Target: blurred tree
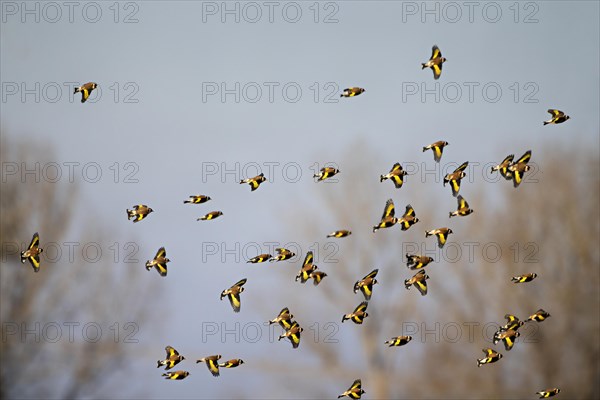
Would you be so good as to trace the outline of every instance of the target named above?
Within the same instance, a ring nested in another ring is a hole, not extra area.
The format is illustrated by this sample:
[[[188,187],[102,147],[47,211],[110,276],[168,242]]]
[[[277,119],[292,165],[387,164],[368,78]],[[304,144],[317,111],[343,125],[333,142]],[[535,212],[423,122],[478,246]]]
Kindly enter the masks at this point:
[[[304,352],[312,362],[294,361],[295,351],[278,358],[265,357],[263,370],[273,374],[290,374],[282,379],[272,378],[285,390],[305,398],[331,397],[344,391],[359,376],[369,398],[527,398],[547,387],[560,387],[569,398],[593,398],[599,389],[600,275],[599,159],[595,155],[577,150],[534,149],[536,166],[519,188],[480,169],[473,183],[464,183],[461,191],[475,211],[471,216],[448,219],[448,212],[456,209],[456,198],[429,174],[425,182],[420,174],[408,176],[404,187],[396,190],[390,182],[379,183],[377,173],[385,174],[394,162],[414,160],[388,160],[384,166],[368,145],[362,142],[350,146],[340,162],[339,183],[318,183],[310,196],[323,218],[295,219],[286,222],[304,242],[333,241],[340,246],[333,263],[317,259],[317,266],[329,274],[317,288],[295,284],[288,270],[275,272],[290,279],[285,291],[271,290],[265,300],[265,318],[273,318],[282,306],[288,306],[305,330],[298,352]],[[552,315],[543,323],[529,322],[521,328],[522,335],[510,353],[500,343],[493,345],[490,340],[496,327],[505,323],[504,314],[511,313],[524,320],[542,307]],[[375,268],[379,268],[378,282],[368,308],[369,316],[361,327],[348,321],[341,325],[341,315],[352,311],[363,299],[361,294],[352,294],[353,283]],[[415,289],[405,290],[403,281],[415,273],[406,268],[405,253],[414,248],[436,260],[426,268],[430,293],[422,298]],[[403,233],[398,226],[372,233],[370,228],[378,222],[387,198],[394,198],[397,217],[410,202],[421,221]],[[425,239],[424,230],[448,226],[455,231],[441,252],[432,238]],[[493,347],[505,356],[498,363],[477,368],[476,359],[483,357],[483,347]],[[383,341],[401,334],[413,334],[413,342],[399,348],[388,348]],[[511,276],[530,272],[538,273],[538,278],[530,283],[512,284]],[[352,229],[353,235],[343,239],[325,239],[325,234],[337,229]],[[289,373],[289,365],[293,364],[295,373]],[[577,159],[577,163],[556,162]]]
[[[147,318],[153,300],[143,294],[154,289],[135,276],[138,271],[129,264],[122,264],[122,255],[116,260],[107,247],[117,239],[118,233],[94,219],[78,192],[76,183],[68,183],[66,177],[55,184],[38,172],[22,176],[22,168],[34,169],[35,162],[42,166],[54,161],[52,150],[40,144],[23,141],[11,143],[3,137],[0,152],[3,169],[0,209],[0,236],[1,248],[0,289],[1,293],[0,318],[2,326],[0,388],[0,398],[76,398],[100,395],[102,384],[126,379],[124,362],[135,352],[136,345],[124,339],[135,339],[136,328]],[[40,247],[45,248],[39,273],[34,273],[29,263],[21,265],[19,252],[28,246],[32,235],[37,230],[40,235]],[[87,243],[100,245],[103,253],[97,262],[87,262],[82,256],[82,246]],[[74,257],[70,257],[66,242],[78,242]],[[83,332],[86,323],[97,324]],[[19,171],[15,174],[9,174],[13,165]],[[99,325],[103,332],[96,331]]]

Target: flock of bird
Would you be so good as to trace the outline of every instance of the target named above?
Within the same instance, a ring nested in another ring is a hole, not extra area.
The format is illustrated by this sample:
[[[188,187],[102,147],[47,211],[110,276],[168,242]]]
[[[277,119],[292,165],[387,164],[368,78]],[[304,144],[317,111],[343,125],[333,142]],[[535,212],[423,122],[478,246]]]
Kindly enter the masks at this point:
[[[541,322],[551,316],[541,308],[524,322],[512,314],[505,314],[507,323],[499,327],[493,337],[494,345],[502,341],[507,352],[511,350],[520,334],[518,329],[528,321]],[[366,311],[373,292],[378,269],[375,269],[354,284],[354,293],[361,291],[365,299],[351,312],[342,316],[342,323],[348,320],[360,325],[368,315]],[[529,150],[514,162],[514,154],[508,155],[502,162],[491,168],[492,172],[498,171],[503,178],[513,182],[515,189],[522,182],[523,176],[530,168],[531,151]],[[373,232],[399,224],[403,232],[419,222],[414,208],[408,203],[401,218],[395,217],[395,206],[390,198],[386,203],[380,220],[373,228]],[[467,161],[444,177],[443,185],[449,184],[453,196],[457,198],[457,209],[449,213],[450,218],[457,216],[464,217],[474,213],[467,201],[459,194],[461,181],[466,175]],[[424,268],[433,261],[432,257],[416,254],[406,254],[408,269],[418,271],[410,278],[405,280],[406,290],[414,286],[424,297],[427,293],[427,275]],[[286,306],[269,324],[279,324],[283,331],[278,340],[288,339],[294,348],[299,348],[302,329]],[[295,279],[303,284],[312,279],[315,287],[328,275],[313,264],[313,253],[309,250]],[[234,368],[244,364],[243,360],[234,358],[219,364],[222,355],[211,355],[198,359],[195,363],[204,363],[215,378],[220,375],[219,368]],[[40,255],[43,251],[37,231],[28,248],[21,253],[21,262],[29,261],[36,273],[40,268]],[[242,279],[221,292],[220,299],[227,297],[235,313],[241,310],[241,296],[247,279]],[[150,271],[154,267],[162,277],[166,277],[168,260],[165,248],[161,246],[153,259],[146,262],[146,269]],[[277,262],[287,260],[295,256],[289,249],[276,248],[277,255],[260,254],[246,262],[250,263]],[[431,58],[421,68],[431,68],[435,79],[440,79],[443,64],[446,60],[437,46],[433,46]],[[380,182],[391,180],[397,189],[402,187],[407,173],[399,163],[395,163],[387,174],[380,176]],[[171,346],[166,346],[166,359],[157,361],[157,368],[164,367],[167,372],[186,358]],[[148,217],[154,210],[143,203],[126,210],[128,219],[136,223]],[[425,237],[436,236],[439,248],[443,248],[453,230],[447,227],[426,230]],[[364,392],[361,379],[356,379],[348,389],[338,396],[360,399]],[[423,152],[432,150],[435,163],[440,162],[444,149],[449,143],[445,141],[438,141],[422,148]],[[504,355],[490,348],[484,348],[485,357],[477,360],[477,367],[499,361]],[[550,109],[551,119],[543,122],[544,125],[562,123],[571,118],[560,110]],[[324,166],[314,177],[319,182],[341,173],[338,169]],[[248,184],[253,192],[268,179],[262,174],[243,180],[239,184]],[[82,94],[81,103],[85,102],[98,84],[89,82],[73,90]],[[412,336],[396,336],[384,343],[391,347],[404,346],[412,340]],[[182,380],[191,374],[187,371],[178,370],[162,374],[167,380]],[[201,204],[212,200],[208,195],[191,195],[183,204]],[[340,97],[355,97],[365,92],[365,88],[351,87],[344,90]],[[514,283],[530,282],[538,276],[535,272],[512,277]],[[557,387],[536,392],[542,398],[553,397],[561,391]],[[196,220],[212,220],[223,215],[222,211],[212,211]],[[351,230],[337,230],[326,237],[343,238],[352,234]]]

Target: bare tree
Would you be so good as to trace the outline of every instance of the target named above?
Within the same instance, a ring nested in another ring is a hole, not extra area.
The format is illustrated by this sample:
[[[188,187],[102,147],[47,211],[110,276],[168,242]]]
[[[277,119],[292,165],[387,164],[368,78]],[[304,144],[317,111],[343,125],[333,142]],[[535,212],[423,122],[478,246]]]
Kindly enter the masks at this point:
[[[335,387],[342,391],[356,378],[361,377],[366,391],[371,398],[530,397],[537,391],[556,385],[571,398],[592,398],[600,383],[599,353],[599,237],[599,160],[592,153],[576,154],[575,150],[554,151],[546,148],[536,149],[538,172],[516,189],[507,181],[485,182],[480,178],[462,188],[475,214],[448,220],[448,212],[456,208],[456,199],[438,194],[437,182],[422,182],[419,176],[409,176],[400,190],[388,182],[379,183],[377,173],[385,174],[395,160],[387,160],[389,165],[383,165],[366,143],[354,143],[342,159],[338,183],[314,185],[314,207],[330,218],[290,220],[289,225],[307,242],[325,239],[325,235],[334,229],[352,229],[352,236],[336,240],[339,250],[334,263],[316,262],[328,275],[317,288],[285,283],[286,291],[269,291],[265,316],[278,312],[278,307],[288,306],[306,330],[300,348],[314,363],[293,363],[296,374],[288,379],[274,379],[283,389],[307,398],[330,397]],[[524,320],[540,308],[550,312],[552,317],[541,323],[529,322],[521,329],[522,335],[511,352],[491,343],[492,332],[504,322],[504,315],[509,312]],[[427,267],[429,294],[423,298],[415,289],[405,290],[403,281],[415,273],[405,267],[405,253],[408,248],[424,249],[436,260]],[[341,315],[350,312],[363,298],[352,293],[353,284],[374,268],[379,268],[378,282],[368,308],[369,315],[361,327],[348,321],[341,325]],[[387,198],[394,198],[397,215],[410,202],[421,221],[403,233],[397,226],[372,233],[371,228],[379,219]],[[454,232],[443,251],[438,249],[433,238],[425,239],[424,230],[450,225]],[[496,364],[477,368],[475,359],[483,357],[483,347],[492,347],[504,354],[504,358]],[[285,356],[282,363],[270,357],[263,360],[266,372],[283,375],[290,360]],[[395,335],[414,334],[412,342],[401,348],[388,348],[383,342]],[[511,284],[511,276],[529,272],[538,272],[538,278],[530,283]],[[334,341],[325,341],[323,325],[333,323]],[[277,279],[290,279],[289,272],[279,271]],[[320,322],[319,338],[311,327]],[[560,160],[575,160],[579,162],[564,164]]]
[[[2,269],[0,269],[2,301],[0,309],[2,327],[0,389],[0,398],[76,398],[84,396],[97,395],[103,384],[113,382],[124,361],[135,351],[125,338],[136,330],[139,324],[146,319],[150,300],[142,294],[152,288],[134,276],[136,268],[121,264],[122,258],[114,260],[113,254],[104,253],[96,262],[86,262],[81,256],[70,257],[63,243],[72,242],[75,234],[80,248],[87,243],[108,243],[109,227],[85,213],[77,183],[54,183],[34,173],[24,177],[21,173],[23,168],[34,170],[35,163],[42,165],[53,160],[52,151],[41,145],[23,141],[12,143],[3,138],[0,155],[4,173],[17,167],[18,172],[3,175],[0,209],[0,224]],[[32,234],[38,230],[40,235],[42,248],[46,247],[40,271],[35,274],[29,264],[21,265],[19,252],[29,244]],[[91,323],[86,332],[82,331],[86,323]],[[111,230],[110,235],[119,235]],[[104,331],[98,332],[97,325]]]

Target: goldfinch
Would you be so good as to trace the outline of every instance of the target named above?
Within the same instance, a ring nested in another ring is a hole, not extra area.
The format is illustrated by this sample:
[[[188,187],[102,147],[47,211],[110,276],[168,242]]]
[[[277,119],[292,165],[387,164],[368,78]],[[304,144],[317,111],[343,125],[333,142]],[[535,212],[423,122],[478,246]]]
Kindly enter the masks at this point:
[[[43,251],[43,249],[39,247],[39,235],[37,231],[33,236],[29,246],[26,250],[21,252],[21,261],[23,264],[27,260],[29,261],[35,273],[39,272],[40,266],[40,255]]]

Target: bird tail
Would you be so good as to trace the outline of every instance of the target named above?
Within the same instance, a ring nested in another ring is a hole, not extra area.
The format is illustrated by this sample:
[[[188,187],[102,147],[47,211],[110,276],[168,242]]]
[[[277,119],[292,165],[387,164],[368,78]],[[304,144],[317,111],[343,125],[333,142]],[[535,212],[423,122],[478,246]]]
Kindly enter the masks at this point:
[[[409,289],[411,285],[412,284],[408,283],[409,281],[408,279],[404,281],[404,282],[406,289]]]
[[[426,63],[422,63],[422,69],[423,69],[427,68]]]
[[[185,204],[190,203],[192,203],[192,201],[188,200],[186,200],[182,202]]]
[[[426,231],[426,236],[424,237],[428,237],[432,235],[430,232]]]
[[[128,218],[129,221],[134,215],[133,216],[133,211],[128,209],[126,209],[127,214]]]
[[[544,126],[550,123],[546,121],[544,121],[543,124]]]
[[[157,362],[157,368],[160,368],[162,364],[162,363],[159,359]]]
[[[454,216],[452,212],[449,212],[449,218],[452,218]]]
[[[81,90],[79,89],[81,88],[77,87],[75,88],[74,89],[73,95],[74,94],[75,94],[79,92]]]
[[[384,175],[380,175],[380,182],[383,182],[386,178],[385,179]]]
[[[477,366],[479,367],[484,364],[481,360],[478,359],[477,362]]]

